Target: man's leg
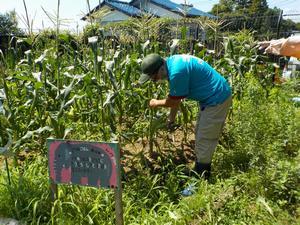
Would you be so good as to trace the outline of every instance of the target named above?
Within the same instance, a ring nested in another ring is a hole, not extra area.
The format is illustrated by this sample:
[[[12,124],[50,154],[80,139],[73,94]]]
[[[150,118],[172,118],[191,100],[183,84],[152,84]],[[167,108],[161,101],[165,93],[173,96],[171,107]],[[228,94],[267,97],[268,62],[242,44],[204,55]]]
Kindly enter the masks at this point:
[[[204,110],[200,111],[198,117],[196,125],[195,136],[195,152],[197,159],[194,170],[200,175],[204,175],[206,179],[210,176],[211,166],[212,157],[218,143],[219,137],[221,133],[228,112],[232,102],[231,96],[223,103],[215,106],[207,107]]]

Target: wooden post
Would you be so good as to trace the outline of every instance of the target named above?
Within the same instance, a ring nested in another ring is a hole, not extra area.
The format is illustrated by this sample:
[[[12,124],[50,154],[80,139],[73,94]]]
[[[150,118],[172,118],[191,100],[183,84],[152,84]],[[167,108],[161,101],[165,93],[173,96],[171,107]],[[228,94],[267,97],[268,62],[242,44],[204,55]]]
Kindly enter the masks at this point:
[[[9,168],[7,157],[5,155],[5,162],[7,174],[8,180],[9,185],[11,185],[11,180]]]
[[[122,191],[121,174],[120,156],[120,152],[119,150],[119,154],[116,155],[117,167],[117,185],[118,185],[115,189],[115,203],[116,221],[116,225],[123,225],[124,223],[123,218],[123,214],[122,197]],[[118,144],[118,148],[120,151],[120,148]]]
[[[116,220],[116,225],[121,225],[125,224],[123,222],[123,215],[122,198],[122,187],[120,186],[115,189],[115,204]]]
[[[56,200],[58,193],[58,188],[57,184],[54,183],[52,179],[50,179],[50,183],[51,195],[51,200],[54,202]]]

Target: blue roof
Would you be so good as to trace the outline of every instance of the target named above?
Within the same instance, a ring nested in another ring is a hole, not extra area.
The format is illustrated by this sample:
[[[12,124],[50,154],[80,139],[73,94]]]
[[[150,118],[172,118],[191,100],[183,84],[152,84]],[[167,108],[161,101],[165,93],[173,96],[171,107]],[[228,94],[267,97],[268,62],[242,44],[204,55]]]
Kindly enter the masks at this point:
[[[99,9],[105,4],[109,5],[109,6],[118,10],[130,16],[137,17],[141,16],[144,12],[138,8],[134,6],[134,4],[139,2],[139,0],[102,0],[101,4],[96,7],[92,10],[92,13]],[[169,0],[150,0],[150,2],[175,13],[184,14],[182,13],[186,10],[184,5],[179,4],[175,3]],[[187,17],[203,16],[213,18],[217,18],[214,15],[204,12],[193,7],[190,7],[187,11]],[[156,16],[157,16],[155,12],[150,12],[150,13],[155,15]],[[84,19],[90,14],[88,14],[82,19]]]
[[[117,1],[105,0],[106,3],[111,6],[131,16],[141,16],[143,12],[139,9],[125,2],[121,1]]]
[[[114,0],[116,1],[128,3],[131,3],[133,1],[131,0]]]
[[[174,12],[181,13],[185,10],[186,10],[185,6],[184,6],[180,4],[175,3],[169,0],[151,0],[151,2],[155,3]],[[197,9],[198,8],[192,7],[187,10],[187,16],[204,16],[208,17],[215,18],[215,16],[211,14],[207,13]]]

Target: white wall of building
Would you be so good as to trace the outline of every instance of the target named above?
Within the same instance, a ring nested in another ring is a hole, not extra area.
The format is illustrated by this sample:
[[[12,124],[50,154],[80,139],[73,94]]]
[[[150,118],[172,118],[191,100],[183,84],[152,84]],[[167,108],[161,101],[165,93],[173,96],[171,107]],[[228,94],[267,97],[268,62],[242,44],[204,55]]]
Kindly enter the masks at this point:
[[[119,11],[116,10],[112,10],[114,11],[111,11],[105,16],[100,20],[103,24],[111,22],[117,22],[127,20],[130,18],[129,16]],[[103,7],[106,9],[111,9],[108,7]]]

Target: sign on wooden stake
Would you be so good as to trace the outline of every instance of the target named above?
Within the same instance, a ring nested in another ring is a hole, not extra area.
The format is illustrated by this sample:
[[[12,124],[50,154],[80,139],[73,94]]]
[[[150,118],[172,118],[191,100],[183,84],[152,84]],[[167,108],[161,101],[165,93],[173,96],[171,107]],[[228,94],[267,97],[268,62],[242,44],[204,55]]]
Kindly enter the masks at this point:
[[[120,175],[120,152],[118,143],[89,142],[83,141],[64,140],[52,139],[47,139],[48,153],[48,160],[50,183],[52,194],[52,198],[55,199],[57,195],[57,184],[67,184],[71,185],[76,184],[78,185],[107,188],[113,188],[115,191],[116,213],[117,224],[123,224],[122,201],[122,191]]]

